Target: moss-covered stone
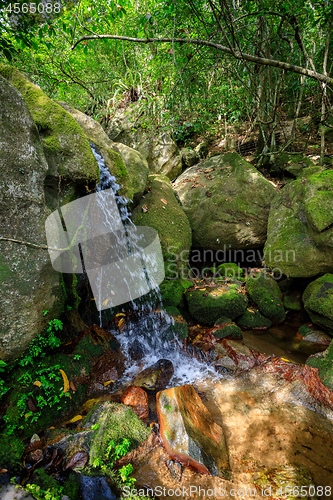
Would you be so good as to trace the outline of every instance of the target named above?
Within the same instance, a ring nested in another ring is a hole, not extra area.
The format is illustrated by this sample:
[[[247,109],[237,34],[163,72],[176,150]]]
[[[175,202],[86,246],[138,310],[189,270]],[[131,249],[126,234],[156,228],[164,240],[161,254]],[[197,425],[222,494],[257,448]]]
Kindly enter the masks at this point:
[[[290,310],[297,311],[301,311],[302,307],[302,303],[301,296],[300,292],[296,291],[287,291],[284,295],[283,303],[285,308],[285,309]]]
[[[262,314],[273,322],[276,323],[283,322],[286,316],[283,304],[283,298],[277,283],[272,277],[265,273],[262,272],[255,276],[248,276],[246,283],[246,290],[252,300],[257,306]]]
[[[326,274],[310,283],[305,290],[302,298],[305,308],[313,322],[326,330],[333,336],[333,274]]]
[[[237,280],[242,279],[244,273],[243,269],[238,266],[237,264],[233,263],[223,263],[218,266],[217,271],[215,274],[217,277],[228,278],[233,278]]]
[[[172,306],[177,307],[181,302],[185,291],[193,285],[190,281],[183,279],[172,280],[170,279],[166,279],[160,284],[160,289],[162,300],[163,305],[166,307]]]
[[[333,340],[328,348],[324,351],[311,356],[307,359],[306,364],[310,366],[319,370],[319,376],[322,382],[331,390],[333,390]]]
[[[213,332],[214,336],[220,339],[222,338],[229,337],[239,339],[243,338],[242,330],[234,323],[232,322],[233,323],[226,324],[220,328]]]
[[[189,222],[183,210],[179,204],[173,191],[171,183],[167,177],[160,175],[149,175],[147,187],[148,191],[137,207],[133,210],[133,221],[136,225],[152,227],[157,230],[160,239],[165,265],[165,269],[166,277],[177,278],[182,278],[187,269],[187,262],[192,240]]]
[[[276,191],[273,185],[266,179],[249,163],[236,153],[228,153],[224,155],[216,156],[185,170],[174,183],[174,187],[181,201],[185,214],[188,216],[193,233],[193,245],[209,250],[257,248],[264,244],[266,238],[267,224],[270,202]]]
[[[171,338],[174,336],[178,337],[181,340],[188,337],[188,326],[185,320],[178,309],[173,306],[165,307],[166,312],[173,318],[173,324],[170,325],[164,333],[163,336],[167,338],[169,337]]]
[[[0,469],[9,469],[11,473],[15,472],[21,469],[22,467],[23,454],[25,449],[25,445],[19,438],[14,435],[9,435],[3,432],[0,436]]]
[[[333,170],[328,170],[315,175],[311,176],[311,182],[306,182],[304,192],[304,203],[306,216],[311,225],[319,232],[324,230],[333,224]]]
[[[296,177],[302,174],[302,169],[309,167],[314,167],[315,165],[312,160],[307,157],[300,154],[280,153],[282,154],[277,155],[275,159],[274,166],[274,170],[277,172],[284,171],[288,172]]]
[[[263,316],[256,310],[251,309],[247,309],[245,313],[241,317],[237,318],[237,324],[242,327],[246,329],[264,329],[272,327],[272,321],[269,319]]]
[[[242,288],[236,284],[226,284],[215,287],[201,290],[199,289],[188,289],[185,294],[189,309],[191,315],[201,324],[213,326],[217,319],[222,316],[230,317],[232,320],[245,313],[247,302],[247,297],[243,293]]]
[[[56,193],[60,187],[67,202],[76,197],[74,191],[68,192],[69,184],[75,183],[93,187],[99,179],[99,172],[97,163],[87,140],[78,124],[61,106],[50,99],[40,88],[35,85],[24,75],[15,68],[10,66],[0,65],[0,74],[6,78],[21,94],[27,105],[38,130],[43,146],[45,156],[49,167],[48,174],[48,186],[54,195],[54,199],[50,201],[50,208],[56,208],[58,204]],[[59,182],[67,184],[64,188]]]
[[[323,214],[329,198],[331,176],[324,172],[310,177],[305,180],[298,180],[288,183],[281,191],[280,196],[275,197],[272,203],[268,223],[267,239],[264,249],[265,265],[291,277],[309,277],[326,272],[330,272],[333,268],[333,226],[322,230],[318,230],[330,221],[331,208],[327,209],[327,216]]]

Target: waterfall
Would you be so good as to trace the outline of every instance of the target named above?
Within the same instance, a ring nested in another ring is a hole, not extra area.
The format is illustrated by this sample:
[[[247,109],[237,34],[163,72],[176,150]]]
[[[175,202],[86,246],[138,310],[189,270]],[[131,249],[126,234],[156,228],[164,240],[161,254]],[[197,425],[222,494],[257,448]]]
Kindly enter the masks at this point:
[[[162,298],[158,286],[153,291],[154,300],[149,300],[149,296],[145,296],[143,300],[137,300],[131,301],[131,308],[135,315],[127,314],[124,328],[120,331],[112,331],[117,337],[127,360],[127,368],[123,377],[132,379],[139,371],[152,365],[162,358],[170,360],[174,367],[174,374],[169,385],[178,385],[189,383],[208,375],[216,376],[215,370],[204,363],[191,357],[182,351],[181,341],[171,332],[169,327],[174,323],[174,319],[163,310]],[[115,178],[109,171],[95,145],[91,144],[92,150],[98,163],[100,171],[100,182],[97,187],[98,192],[109,188],[113,190],[118,208],[125,230],[129,227],[136,235],[134,223],[131,221],[126,198],[118,194],[120,187]],[[138,231],[136,239],[132,237],[129,243],[132,252],[142,250],[140,246],[140,235]],[[131,354],[136,345],[141,351],[140,367],[133,359]],[[100,311],[100,324],[102,327],[102,315]],[[156,303],[160,305],[156,310]],[[107,211],[107,206],[102,208]]]

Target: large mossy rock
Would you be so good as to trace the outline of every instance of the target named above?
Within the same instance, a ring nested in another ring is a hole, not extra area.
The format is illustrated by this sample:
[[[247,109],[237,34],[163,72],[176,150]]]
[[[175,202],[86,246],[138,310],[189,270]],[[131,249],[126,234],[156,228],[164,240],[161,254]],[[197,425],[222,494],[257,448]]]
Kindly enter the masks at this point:
[[[193,246],[214,250],[245,249],[259,248],[265,243],[270,202],[276,191],[273,185],[268,181],[249,163],[236,153],[228,153],[224,155],[219,155],[187,169],[175,180],[174,187],[182,203],[185,212],[189,219],[193,233]]]
[[[75,119],[82,129],[87,138],[96,145],[106,164],[110,171],[116,178],[121,187],[120,193],[130,199],[136,201],[141,197],[146,186],[149,171],[147,162],[139,152],[121,143],[114,143],[107,135],[100,124],[92,118],[77,110],[65,103],[61,102],[61,106]]]
[[[69,202],[76,198],[80,189],[85,194],[89,189],[93,189],[99,179],[99,172],[98,165],[87,140],[81,128],[73,118],[61,106],[50,99],[40,88],[35,85],[24,75],[16,69],[10,66],[0,65],[0,74],[10,82],[19,92],[25,101],[37,128],[48,167],[47,175],[43,181],[45,192],[45,199],[49,208],[56,208],[61,204]]]
[[[333,274],[325,274],[308,285],[303,294],[302,299],[306,310],[310,316],[312,321],[326,330],[333,336]]]
[[[165,265],[166,276],[174,278],[182,278],[181,272],[187,268],[187,261],[191,245],[191,229],[187,218],[182,208],[175,197],[170,180],[166,177],[162,175],[150,175],[148,179],[147,192],[133,212],[133,222],[139,226],[148,226],[157,230],[160,239]]]
[[[43,314],[43,310],[48,310],[56,317],[61,307],[60,274],[53,270],[47,250],[37,247],[46,245],[45,221],[50,212],[45,204],[44,185],[48,169],[38,132],[26,103],[16,89],[6,80],[0,76],[0,144],[0,281],[0,359],[9,360],[20,355],[36,335],[42,331],[47,322]],[[37,246],[21,244],[19,242],[30,242]],[[17,243],[6,239],[18,240]]]
[[[263,315],[274,323],[284,322],[286,316],[283,304],[283,298],[277,283],[272,277],[265,273],[259,273],[258,275],[248,276],[246,283],[246,290],[252,300],[257,306],[260,311]]]
[[[191,288],[186,291],[185,295],[188,305],[190,313],[196,321],[203,325],[213,326],[220,316],[225,316],[233,320],[245,313],[247,305],[247,298],[242,289],[238,284],[223,284],[212,288],[195,289]]]
[[[132,148],[141,153],[144,159],[147,160],[150,172],[165,175],[171,180],[175,179],[182,171],[182,158],[179,150],[176,144],[167,133],[158,134],[160,133],[151,130],[148,123],[145,123],[150,119],[145,117],[137,103],[133,103],[125,109],[118,109],[108,123],[106,131],[111,140],[117,143],[121,143]]]
[[[329,347],[323,352],[318,353],[311,356],[307,359],[306,364],[310,366],[319,370],[319,376],[324,385],[326,385],[329,389],[333,391],[333,340]]]
[[[289,183],[281,190],[281,195],[274,198],[271,207],[268,223],[267,239],[264,250],[264,256],[266,267],[275,268],[290,277],[311,277],[321,273],[333,271],[333,211],[332,207],[333,195],[333,170],[329,170],[310,176],[302,180],[296,180]]]

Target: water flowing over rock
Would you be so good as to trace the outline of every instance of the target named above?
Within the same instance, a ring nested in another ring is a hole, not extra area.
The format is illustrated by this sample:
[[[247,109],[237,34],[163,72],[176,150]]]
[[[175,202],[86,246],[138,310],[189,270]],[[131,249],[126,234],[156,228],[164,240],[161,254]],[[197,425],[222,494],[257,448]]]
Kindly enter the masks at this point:
[[[290,277],[312,277],[321,273],[330,272],[333,267],[333,214],[332,210],[333,188],[333,171],[329,170],[305,178],[290,182],[281,190],[280,196],[276,196],[273,200],[269,217],[267,239],[264,250],[264,256],[266,267],[275,268]]]
[[[199,472],[228,478],[230,472],[228,454],[223,429],[213,421],[212,417],[191,385],[186,385],[168,389],[157,394],[157,408],[160,426],[160,431],[165,448],[172,458]]]
[[[168,134],[149,131],[144,125],[141,118],[140,109],[137,104],[133,104],[125,110],[121,109],[116,111],[111,120],[109,120],[106,131],[111,140],[128,146],[140,152],[143,157],[148,163],[149,169],[151,173],[158,173],[166,176],[171,180],[175,179],[182,171],[182,159],[178,147]]]
[[[195,166],[189,168],[182,173],[174,183],[174,187],[181,201],[184,210],[189,220],[193,233],[193,245],[201,248],[214,250],[225,249],[253,249],[259,247],[265,243],[270,202],[276,191],[275,187],[258,172],[255,168],[236,153],[226,153],[228,154],[215,156]]]
[[[142,195],[145,188],[149,172],[147,163],[140,153],[132,148],[120,143],[114,143],[107,135],[100,124],[92,118],[77,110],[65,103],[61,102],[61,106],[75,119],[82,129],[87,138],[96,145],[104,160],[107,167],[112,175],[116,177],[118,184],[120,184],[120,194],[137,202]]]

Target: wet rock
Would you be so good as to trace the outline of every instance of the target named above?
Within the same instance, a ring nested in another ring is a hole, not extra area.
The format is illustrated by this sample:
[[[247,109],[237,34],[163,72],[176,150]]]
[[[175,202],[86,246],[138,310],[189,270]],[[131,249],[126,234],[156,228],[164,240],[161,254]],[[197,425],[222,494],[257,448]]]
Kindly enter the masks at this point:
[[[166,307],[165,309],[168,315],[172,317],[173,322],[163,333],[163,338],[169,339],[170,337],[171,341],[175,336],[181,340],[188,337],[188,326],[185,320],[178,309],[175,307]]]
[[[105,478],[106,477],[94,477],[80,474],[80,480],[82,500],[99,500],[103,497],[103,500],[116,500],[117,496],[112,492],[110,487]]]
[[[145,354],[143,347],[138,339],[135,339],[132,343],[129,349],[129,353],[132,359],[135,360],[139,360],[143,358]]]
[[[238,249],[257,248],[265,243],[270,200],[277,190],[253,166],[236,153],[227,153],[227,154],[215,156],[185,170],[174,182],[174,187],[182,203],[183,208],[189,219],[193,234],[193,243],[195,247],[213,250],[219,250],[223,248]]]
[[[100,401],[91,409],[87,416],[80,424],[80,430],[76,431],[67,431],[66,435],[60,435],[58,440],[55,436],[50,435],[49,441],[53,443],[52,446],[63,453],[64,457],[64,466],[68,463],[76,453],[80,452],[83,458],[85,452],[89,455],[89,460],[86,467],[92,467],[95,460],[104,460],[106,455],[106,451],[111,440],[118,444],[125,438],[130,441],[130,447],[129,452],[133,450],[148,437],[151,431],[133,412],[130,407],[120,404],[107,401]]]
[[[277,283],[273,278],[264,272],[261,272],[256,275],[248,276],[246,283],[246,290],[253,301],[257,306],[262,314],[276,324],[285,320],[285,311],[283,305],[283,298]]]
[[[332,338],[323,332],[316,330],[312,327],[307,326],[303,325],[299,330],[293,340],[292,346],[294,350],[310,355],[323,351],[329,347]]]
[[[166,359],[161,359],[153,365],[147,368],[138,374],[134,379],[133,384],[137,387],[142,387],[149,390],[159,390],[165,388],[169,382],[174,372],[174,370],[172,362]]]
[[[161,436],[165,447],[171,458],[199,472],[228,478],[230,473],[229,461],[223,429],[213,421],[212,417],[191,385],[186,385],[168,389],[157,394],[157,407]]]
[[[306,310],[314,323],[328,331],[333,337],[333,274],[326,274],[310,283],[304,291],[302,299]]]
[[[121,397],[121,401],[125,406],[130,406],[132,410],[140,419],[144,420],[148,418],[149,414],[148,401],[148,397],[146,392],[142,389],[134,386],[129,386],[124,392]]]
[[[243,337],[242,331],[235,323],[231,322],[219,326],[215,331],[215,329],[212,331],[213,335],[219,339],[227,337],[237,338],[242,339]]]
[[[237,319],[237,324],[242,327],[246,329],[266,329],[271,327],[272,323],[270,319],[266,318],[262,315],[255,309],[247,309],[245,313]]]
[[[232,320],[245,313],[247,304],[247,298],[239,284],[221,284],[220,286],[198,289],[191,288],[186,291],[185,295],[189,308],[190,314],[201,324],[212,326],[219,317],[223,316],[230,317]]]
[[[274,498],[279,496],[278,491],[284,491],[282,496],[286,495],[285,498],[290,500],[299,498],[299,494],[288,494],[287,491],[293,491],[294,487],[296,492],[296,487],[300,492],[302,486],[307,493],[308,494],[301,496],[308,499],[313,498],[313,494],[309,491],[309,487],[314,484],[310,473],[305,467],[286,464],[273,469],[265,469],[256,473],[256,477],[253,482],[256,485],[262,490],[266,492],[266,497]]]
[[[324,351],[311,356],[307,359],[306,364],[310,366],[319,370],[319,377],[322,382],[327,387],[333,391],[333,342],[331,342],[330,346]]]

